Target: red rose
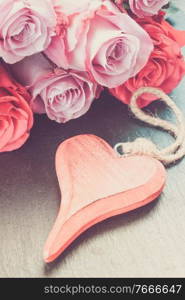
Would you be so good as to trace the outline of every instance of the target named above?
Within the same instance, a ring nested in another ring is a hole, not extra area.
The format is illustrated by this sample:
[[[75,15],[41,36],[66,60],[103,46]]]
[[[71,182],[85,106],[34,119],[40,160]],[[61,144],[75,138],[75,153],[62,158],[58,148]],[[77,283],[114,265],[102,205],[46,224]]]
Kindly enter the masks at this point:
[[[181,48],[185,43],[185,31],[180,31],[175,29],[168,23],[163,19],[163,15],[160,15],[156,17],[149,17],[142,19],[135,19],[149,34],[153,41],[154,45],[154,49],[150,57],[148,62],[142,70],[134,77],[130,78],[127,82],[120,86],[116,88],[109,90],[113,95],[125,103],[129,103],[132,93],[141,87],[151,86],[154,87],[161,88],[164,92],[169,93],[173,91],[179,83],[185,74],[185,61],[183,56],[181,52]],[[157,99],[156,96],[150,94],[146,94],[138,99],[138,103],[141,108],[147,105],[151,102]]]
[[[33,114],[31,109],[27,101],[29,101],[30,97],[25,88],[24,88],[10,77],[4,68],[0,63],[0,152],[11,151],[17,149],[23,145],[28,138],[30,130],[33,124]]]

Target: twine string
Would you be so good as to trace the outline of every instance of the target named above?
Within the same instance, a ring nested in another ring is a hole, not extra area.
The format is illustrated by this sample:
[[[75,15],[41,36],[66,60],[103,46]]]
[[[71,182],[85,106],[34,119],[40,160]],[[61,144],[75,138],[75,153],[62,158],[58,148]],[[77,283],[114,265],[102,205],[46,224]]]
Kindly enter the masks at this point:
[[[169,146],[163,149],[159,149],[152,141],[145,138],[137,138],[134,142],[119,143],[115,145],[115,149],[120,155],[119,149],[121,149],[124,156],[132,155],[136,154],[139,155],[147,155],[155,158],[162,162],[165,165],[169,165],[184,157],[185,155],[185,123],[184,118],[182,113],[172,99],[161,90],[151,87],[144,87],[139,89],[132,95],[130,103],[130,107],[131,111],[136,118],[148,124],[166,131],[174,137],[175,141]],[[177,120],[176,124],[171,123],[165,120],[150,115],[146,113],[139,108],[137,104],[137,100],[143,93],[150,93],[156,95],[162,101],[172,110],[175,115]]]

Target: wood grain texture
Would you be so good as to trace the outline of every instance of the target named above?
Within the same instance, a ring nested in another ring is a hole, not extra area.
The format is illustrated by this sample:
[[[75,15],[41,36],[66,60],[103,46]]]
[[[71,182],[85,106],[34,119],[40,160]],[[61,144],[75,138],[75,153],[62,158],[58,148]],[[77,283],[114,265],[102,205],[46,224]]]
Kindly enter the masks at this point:
[[[44,117],[37,117],[31,137],[25,146],[18,151],[0,155],[0,277],[114,277],[185,276],[185,238],[184,234],[185,226],[185,160],[168,170],[168,183],[161,197],[156,202],[138,210],[127,214],[115,217],[95,226],[82,235],[79,239],[72,244],[57,261],[50,265],[44,265],[42,258],[43,246],[58,211],[60,202],[60,194],[55,172],[54,157],[57,146],[67,138],[79,134],[88,133],[98,135],[113,145],[121,141],[132,140],[140,136],[149,137],[162,147],[167,145],[172,140],[169,136],[154,129],[147,128],[144,124],[131,119],[126,106],[115,100],[105,93],[100,100],[95,102],[91,109],[84,117],[70,122],[64,125],[60,125],[50,121]],[[172,95],[174,99],[185,114],[185,79]],[[171,113],[161,104],[154,103],[149,107],[154,113],[158,111],[162,117],[173,120]],[[180,5],[185,5],[182,0],[178,0]]]

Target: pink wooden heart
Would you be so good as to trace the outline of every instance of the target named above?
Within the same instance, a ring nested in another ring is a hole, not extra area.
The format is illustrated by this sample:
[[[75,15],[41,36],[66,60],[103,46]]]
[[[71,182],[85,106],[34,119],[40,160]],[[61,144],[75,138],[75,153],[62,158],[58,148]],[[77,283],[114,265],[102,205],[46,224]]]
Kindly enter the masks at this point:
[[[91,135],[80,135],[69,139],[62,143],[57,150],[56,159],[56,169],[62,196],[61,207],[57,219],[46,243],[44,250],[44,258],[45,262],[50,262],[57,258],[77,237],[87,229],[97,223],[107,218],[130,211],[147,204],[159,196],[163,189],[166,177],[166,171],[162,164],[158,161],[152,158],[145,156],[131,156],[126,158],[118,156],[114,151],[105,141],[98,137]]]

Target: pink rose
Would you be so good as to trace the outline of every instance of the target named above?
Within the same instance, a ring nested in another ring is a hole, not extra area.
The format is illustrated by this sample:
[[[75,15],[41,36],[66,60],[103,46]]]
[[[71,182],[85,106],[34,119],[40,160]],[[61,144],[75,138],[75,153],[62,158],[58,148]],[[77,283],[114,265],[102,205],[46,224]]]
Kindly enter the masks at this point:
[[[64,35],[55,37],[46,53],[49,57],[57,66],[65,68],[67,64],[71,69],[88,72],[93,80],[99,84],[108,87],[116,87],[129,78],[136,75],[145,65],[153,49],[153,44],[148,34],[133,20],[126,13],[122,13],[110,0],[60,0],[60,9],[67,18],[69,23],[67,27]],[[66,57],[64,60],[64,53]]]
[[[110,90],[113,95],[125,103],[129,103],[133,92],[141,87],[145,86],[151,86],[156,87],[162,89],[165,93],[169,93],[173,91],[185,75],[185,61],[181,52],[181,47],[185,45],[185,31],[176,30],[168,23],[159,17],[148,17],[146,18],[138,19],[139,24],[148,32],[153,40],[154,44],[154,49],[147,64],[145,66],[135,77],[131,78],[120,86]],[[145,94],[137,100],[140,107],[143,107],[155,100],[157,100],[156,96],[149,94]]]
[[[28,102],[30,100],[30,96],[27,92],[26,89],[12,79],[2,65],[0,63],[0,152],[11,151],[17,149],[23,145],[28,138],[33,124],[33,114]]]
[[[0,23],[0,56],[8,63],[14,63],[21,60],[25,57],[42,51],[46,49],[51,41],[51,37],[55,34],[54,32],[56,25],[56,15],[51,0],[0,0],[0,10],[1,14]]]
[[[130,7],[133,13],[139,17],[152,16],[158,14],[158,13],[162,7],[169,3],[169,0],[129,0]]]
[[[95,98],[99,97],[100,92],[102,89],[95,83],[90,80],[87,73],[72,70],[66,71],[62,69],[54,67],[52,63],[41,54],[36,54],[21,61],[11,66],[12,72],[22,84],[29,87],[29,90],[32,96],[31,105],[34,112],[39,113],[46,113],[51,120],[54,120],[59,123],[64,123],[72,119],[78,118],[87,112]]]

